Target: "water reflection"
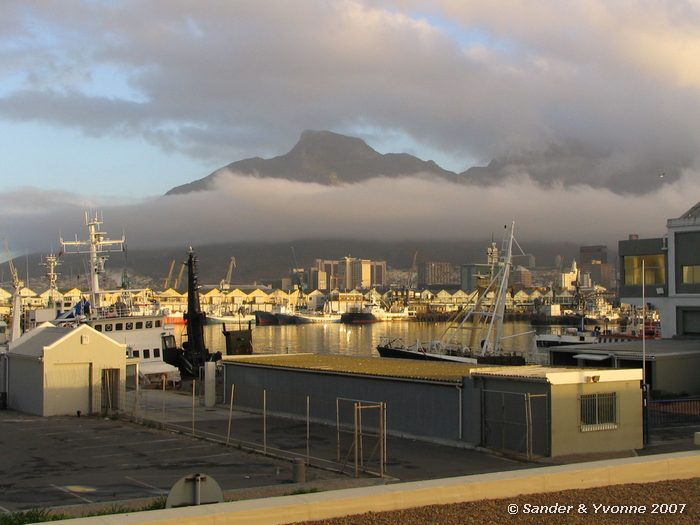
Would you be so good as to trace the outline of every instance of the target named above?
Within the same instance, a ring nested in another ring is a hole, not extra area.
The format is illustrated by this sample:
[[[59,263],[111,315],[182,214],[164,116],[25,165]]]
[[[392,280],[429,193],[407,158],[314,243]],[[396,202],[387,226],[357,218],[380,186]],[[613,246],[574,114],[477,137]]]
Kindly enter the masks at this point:
[[[337,323],[333,324],[314,324],[253,327],[253,347],[255,353],[305,353],[362,356],[378,356],[376,348],[382,338],[398,338],[409,344],[418,340],[432,340],[441,338],[448,327],[448,323],[390,322],[383,322],[357,326]],[[213,351],[226,351],[221,325],[205,326],[205,338],[208,348]],[[533,346],[533,334],[503,340],[503,346],[506,351],[516,350],[526,351]],[[516,322],[504,323],[504,337],[533,330],[528,322]],[[470,335],[467,331],[454,332],[459,341],[468,344]],[[177,326],[176,335],[181,338],[185,327]]]

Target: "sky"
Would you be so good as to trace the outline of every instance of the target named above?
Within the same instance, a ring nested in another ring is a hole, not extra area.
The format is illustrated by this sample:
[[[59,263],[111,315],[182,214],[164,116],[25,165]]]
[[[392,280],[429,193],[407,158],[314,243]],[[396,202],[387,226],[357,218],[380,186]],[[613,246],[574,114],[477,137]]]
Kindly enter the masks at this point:
[[[0,237],[7,237],[15,250],[46,250],[62,233],[80,233],[83,208],[101,208],[110,227],[142,245],[339,236],[396,237],[485,237],[497,225],[515,220],[527,238],[613,244],[629,234],[660,236],[668,218],[677,217],[700,200],[700,67],[700,1],[561,1],[382,0],[252,1],[118,0],[4,0],[0,22],[0,179],[4,198],[0,213]],[[207,194],[163,198],[168,189],[205,176],[230,162],[254,156],[269,157],[288,152],[305,129],[324,129],[359,137],[380,152],[407,152],[456,172],[491,163],[495,185],[461,185],[410,177],[333,188],[232,175]]]

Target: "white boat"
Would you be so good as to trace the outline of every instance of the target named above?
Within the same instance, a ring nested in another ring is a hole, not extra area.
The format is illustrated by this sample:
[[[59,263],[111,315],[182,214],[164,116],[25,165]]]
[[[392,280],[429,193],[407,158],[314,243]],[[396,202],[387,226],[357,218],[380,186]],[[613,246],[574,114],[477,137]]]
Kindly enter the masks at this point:
[[[512,263],[512,251],[514,239],[514,223],[512,223],[509,236],[504,240],[500,253],[494,242],[488,251],[491,274],[490,282],[484,290],[474,292],[472,299],[478,297],[473,308],[462,314],[458,314],[445,331],[440,339],[426,342],[420,341],[407,345],[399,339],[384,339],[377,348],[380,356],[385,357],[448,361],[452,362],[515,365],[526,364],[523,355],[504,353],[500,342],[507,338],[503,336],[503,324],[508,280]],[[461,334],[456,335],[463,330],[470,331],[470,344],[463,344]],[[508,338],[516,337],[532,333],[532,332],[508,336]],[[489,296],[493,292],[493,301]]]
[[[341,314],[326,313],[318,312],[301,312],[297,311],[294,315],[294,319],[297,324],[335,323],[339,323],[341,318]]]
[[[90,299],[84,298],[68,312],[59,317],[56,321],[63,324],[70,323],[86,323],[114,340],[127,346],[127,357],[139,359],[139,372],[143,380],[153,379],[160,381],[164,375],[168,381],[176,382],[181,380],[179,369],[163,361],[161,337],[172,332],[172,328],[165,325],[165,312],[155,306],[145,307],[137,307],[131,303],[132,293],[139,290],[127,290],[105,291],[100,288],[99,277],[104,271],[104,265],[107,258],[106,253],[123,251],[125,239],[111,240],[99,228],[103,221],[97,215],[90,217],[86,212],[85,219],[89,234],[89,239],[84,241],[76,239],[71,241],[60,240],[63,252],[77,254],[89,254],[90,282],[91,286]],[[113,304],[106,304],[104,300],[106,294],[121,293],[121,300]]]
[[[415,318],[415,310],[407,306],[399,310],[386,309],[376,305],[374,305],[370,311],[376,317],[378,321],[404,321]]]
[[[216,315],[208,314],[206,318],[207,324],[214,324],[239,325],[246,325],[249,323],[255,323],[255,316],[252,314],[244,314],[222,315]]]
[[[535,337],[535,343],[538,348],[545,348],[555,346],[562,346],[586,344],[595,344],[600,342],[600,330],[598,329],[591,331],[582,331],[572,327],[567,327],[559,332],[537,334]]]

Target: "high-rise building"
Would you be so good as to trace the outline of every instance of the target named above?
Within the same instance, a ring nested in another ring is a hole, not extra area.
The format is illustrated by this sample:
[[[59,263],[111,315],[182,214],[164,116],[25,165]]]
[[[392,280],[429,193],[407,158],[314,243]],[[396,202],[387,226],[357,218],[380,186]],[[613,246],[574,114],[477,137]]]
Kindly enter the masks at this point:
[[[453,265],[448,262],[436,262],[432,261],[419,264],[418,269],[418,274],[417,278],[418,282],[418,288],[422,287],[438,285],[445,285],[458,284],[454,276]]]
[[[359,259],[351,257],[346,257],[341,260],[330,260],[316,259],[315,270],[311,277],[312,281],[315,275],[319,290],[329,290],[337,289],[343,291],[347,291],[355,289],[368,289],[374,287],[383,287],[386,283],[386,261],[374,261],[367,259]]]
[[[513,285],[520,285],[526,287],[532,287],[532,272],[528,269],[522,266],[517,266],[512,270],[510,283]]]
[[[612,287],[614,283],[614,266],[608,263],[607,246],[600,245],[594,246],[580,246],[580,267],[582,272],[590,275],[593,283],[602,285],[608,288]]]

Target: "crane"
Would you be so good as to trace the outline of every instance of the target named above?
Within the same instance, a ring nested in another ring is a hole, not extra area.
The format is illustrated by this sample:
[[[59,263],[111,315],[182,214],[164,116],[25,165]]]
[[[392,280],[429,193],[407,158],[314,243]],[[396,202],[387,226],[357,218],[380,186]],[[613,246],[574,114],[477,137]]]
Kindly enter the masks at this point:
[[[173,274],[174,268],[176,261],[177,260],[173,259],[170,264],[168,272],[166,278],[164,279],[163,286],[163,290],[167,290]]]
[[[7,239],[4,239],[4,246],[8,259],[8,263],[13,284],[12,307],[11,338],[11,342],[19,338],[21,334],[21,311],[22,307],[21,302],[21,290],[24,286],[24,282],[20,279],[19,274],[13,263],[12,256],[8,244]]]
[[[227,272],[225,278],[220,281],[220,290],[229,290],[232,276],[233,268],[237,267],[236,266],[236,260],[233,255],[230,259]]]
[[[179,289],[180,284],[183,276],[184,270],[186,267],[186,263],[181,263],[181,266],[177,276],[174,282],[173,287],[175,290]]]

